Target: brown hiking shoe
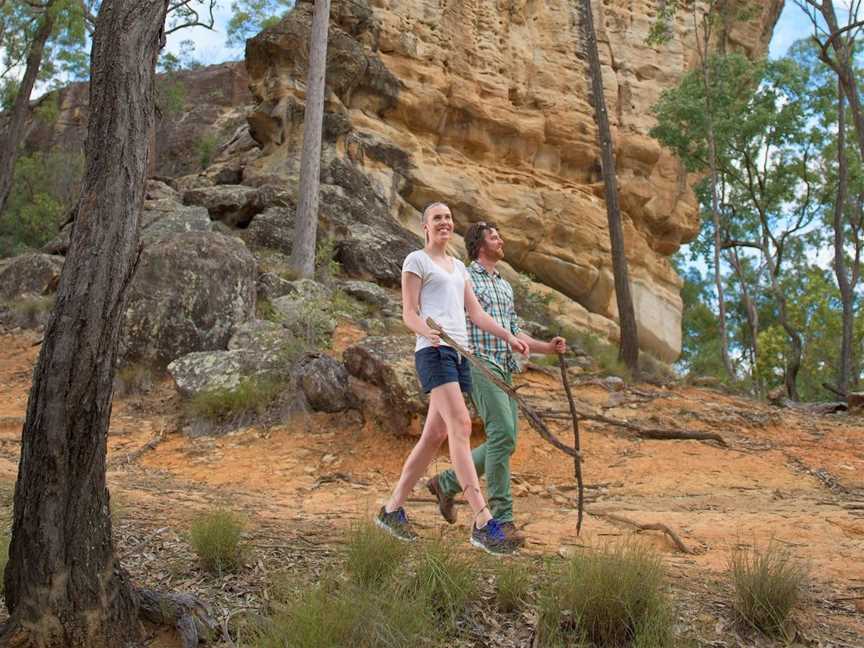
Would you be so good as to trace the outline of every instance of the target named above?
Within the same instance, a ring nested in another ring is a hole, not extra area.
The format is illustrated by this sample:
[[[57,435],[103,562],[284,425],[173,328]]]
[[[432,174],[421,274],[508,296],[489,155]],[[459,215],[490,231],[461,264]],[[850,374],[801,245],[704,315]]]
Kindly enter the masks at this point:
[[[520,547],[524,546],[526,539],[526,535],[516,527],[515,523],[511,521],[500,523],[501,528],[510,544],[515,547]]]
[[[440,513],[449,524],[454,524],[457,519],[457,515],[454,498],[445,494],[440,486],[437,474],[427,481],[427,487],[429,491],[437,500]]]

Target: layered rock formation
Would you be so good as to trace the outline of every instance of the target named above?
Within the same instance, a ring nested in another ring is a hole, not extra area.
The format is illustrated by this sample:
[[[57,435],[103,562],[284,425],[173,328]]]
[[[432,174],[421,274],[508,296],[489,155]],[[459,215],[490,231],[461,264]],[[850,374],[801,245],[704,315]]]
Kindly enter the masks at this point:
[[[596,130],[588,95],[589,82],[580,51],[579,19],[570,0],[465,0],[333,0],[327,78],[330,90],[325,121],[324,180],[338,194],[343,182],[331,172],[336,169],[355,186],[362,175],[367,195],[358,196],[354,187],[344,186],[342,210],[361,198],[381,216],[418,231],[417,210],[432,200],[444,200],[452,207],[460,231],[476,220],[496,221],[507,241],[506,261],[555,290],[566,320],[616,337],[616,312]],[[664,89],[673,86],[695,61],[689,20],[679,19],[671,44],[655,49],[644,44],[657,9],[655,0],[609,0],[594,3],[607,103],[614,128],[625,235],[642,347],[670,362],[680,353],[681,282],[666,258],[698,233],[699,219],[691,182],[675,158],[646,134],[654,123],[649,110]],[[247,42],[247,67],[257,107],[249,119],[251,135],[262,148],[262,156],[249,161],[242,173],[244,184],[297,187],[311,4],[301,1],[285,20]],[[729,24],[727,43],[752,55],[763,55],[784,1],[736,0],[751,16],[747,21]]]

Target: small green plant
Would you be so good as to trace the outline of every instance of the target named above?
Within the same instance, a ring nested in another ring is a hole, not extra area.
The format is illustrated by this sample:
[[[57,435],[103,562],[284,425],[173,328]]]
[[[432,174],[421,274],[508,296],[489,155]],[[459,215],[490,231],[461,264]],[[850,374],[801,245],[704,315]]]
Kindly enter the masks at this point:
[[[315,264],[316,272],[316,278],[320,281],[325,282],[329,282],[341,272],[341,264],[335,259],[336,249],[336,240],[330,237],[326,237],[321,239],[317,242]]]
[[[115,395],[120,397],[148,392],[153,387],[155,380],[155,376],[153,368],[145,364],[131,363],[122,367],[117,371],[115,376],[114,391]]]
[[[244,525],[239,516],[228,510],[220,509],[198,516],[192,523],[189,536],[190,543],[202,566],[209,571],[220,575],[224,572],[236,570],[240,566],[242,559],[242,550],[241,539]]]
[[[436,641],[440,633],[426,599],[398,595],[393,589],[378,590],[361,587],[351,582],[341,582],[333,577],[328,577],[314,587],[297,588],[290,597],[280,602],[281,610],[268,622],[260,625],[253,639],[253,645],[263,648],[331,648],[337,646],[350,646],[358,648],[415,648],[419,646],[440,645]]]
[[[550,307],[552,297],[551,294],[543,294],[533,291],[531,287],[531,278],[525,275],[520,275],[518,279],[511,284],[513,290],[514,304],[517,313],[522,319],[532,321],[548,327],[555,327],[556,323]]]
[[[424,543],[415,558],[416,563],[414,577],[408,586],[410,595],[428,601],[436,613],[450,628],[454,628],[458,618],[464,611],[466,605],[474,596],[477,591],[477,583],[474,577],[476,570],[473,560],[458,553],[452,545],[440,539],[435,541]]]
[[[495,571],[495,595],[497,607],[503,612],[507,613],[519,610],[528,602],[531,588],[531,578],[527,567],[521,562],[514,560],[497,563]]]
[[[0,595],[4,594],[4,579],[2,576],[5,572],[6,567],[8,562],[10,542],[11,540],[8,529],[4,528],[0,532]]]
[[[284,390],[284,384],[277,380],[261,378],[243,378],[236,387],[228,389],[217,389],[201,392],[192,397],[186,404],[186,412],[192,417],[217,422],[226,422],[254,415],[262,415]]]
[[[624,542],[578,553],[552,574],[540,593],[538,609],[540,646],[588,645],[605,646],[637,646],[641,648],[660,648],[672,645],[671,628],[671,607],[664,589],[662,565],[658,556],[640,544]]]
[[[567,339],[569,344],[581,349],[584,353],[591,357],[599,370],[605,374],[618,376],[626,380],[631,378],[629,371],[624,363],[618,358],[618,348],[593,333],[566,327],[561,334]]]
[[[26,295],[16,299],[5,302],[0,308],[6,307],[11,315],[11,323],[24,328],[32,328],[46,323],[54,304],[54,296],[49,296]]]
[[[396,569],[402,566],[408,554],[408,548],[406,544],[382,532],[369,522],[354,525],[350,530],[345,558],[346,568],[353,581],[358,585],[365,587],[379,587],[387,582]]]
[[[218,148],[218,139],[216,135],[207,133],[201,136],[196,145],[200,165],[203,170],[209,167]]]
[[[736,549],[732,551],[729,562],[729,569],[736,595],[735,610],[742,622],[770,636],[783,636],[787,634],[791,612],[800,600],[806,576],[806,569],[792,557],[789,551],[771,541],[764,550],[757,547]]]

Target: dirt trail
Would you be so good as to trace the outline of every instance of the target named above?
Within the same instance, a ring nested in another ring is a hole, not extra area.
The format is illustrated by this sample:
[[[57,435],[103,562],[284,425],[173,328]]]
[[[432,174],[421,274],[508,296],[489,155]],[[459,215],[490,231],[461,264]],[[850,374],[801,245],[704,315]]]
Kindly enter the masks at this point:
[[[652,425],[719,432],[731,447],[692,441],[647,441],[603,424],[581,424],[588,512],[614,512],[641,523],[661,522],[675,529],[694,554],[680,554],[667,537],[657,531],[640,534],[663,554],[672,575],[711,598],[733,548],[776,540],[811,566],[814,625],[828,627],[840,645],[864,645],[864,441],[864,420],[842,416],[812,417],[707,390],[691,388],[662,389],[644,385],[634,390],[611,392],[594,382],[573,387],[576,398],[607,415]],[[372,516],[388,493],[414,440],[386,436],[351,412],[338,415],[298,414],[286,423],[267,429],[245,428],[217,438],[190,438],[179,433],[179,399],[168,381],[145,395],[115,399],[109,445],[109,484],[127,515],[152,525],[182,529],[193,513],[219,503],[242,511],[254,524],[286,537],[317,537],[323,542],[353,520]],[[513,466],[516,519],[528,535],[527,554],[563,554],[575,546],[633,534],[632,528],[590,514],[586,517],[581,538],[575,537],[576,511],[572,462],[523,424]],[[0,481],[12,482],[16,473],[19,439],[31,374],[38,348],[32,334],[0,335]],[[455,527],[444,524],[422,485],[408,507],[424,534],[468,535],[468,516],[465,506]],[[534,371],[521,375],[522,393],[559,410],[567,407],[555,372]],[[564,440],[573,441],[568,422],[556,422],[551,428]],[[130,462],[128,457],[161,433],[165,439]],[[450,465],[443,451],[428,474]]]

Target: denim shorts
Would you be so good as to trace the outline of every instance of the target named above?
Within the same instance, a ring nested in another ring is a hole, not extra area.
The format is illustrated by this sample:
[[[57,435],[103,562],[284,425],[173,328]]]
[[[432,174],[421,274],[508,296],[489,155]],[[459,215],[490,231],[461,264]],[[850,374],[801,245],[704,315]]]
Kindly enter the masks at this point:
[[[415,353],[415,366],[423,391],[428,394],[434,388],[447,383],[458,382],[462,392],[471,393],[471,375],[468,361],[462,357],[451,347],[442,345],[437,347],[432,346],[421,349]]]

